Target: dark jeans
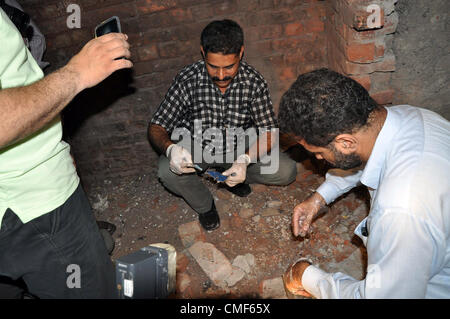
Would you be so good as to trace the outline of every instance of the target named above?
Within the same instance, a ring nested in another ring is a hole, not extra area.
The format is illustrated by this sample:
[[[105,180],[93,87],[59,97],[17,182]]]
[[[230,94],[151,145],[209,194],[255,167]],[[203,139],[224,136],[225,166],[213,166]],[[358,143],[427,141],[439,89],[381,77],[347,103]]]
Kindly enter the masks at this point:
[[[22,278],[31,294],[41,298],[116,298],[114,267],[106,250],[105,244],[100,233],[88,200],[81,186],[78,188],[64,204],[55,210],[23,224],[16,214],[9,208],[5,213],[0,230],[0,276],[5,276],[14,280]]]

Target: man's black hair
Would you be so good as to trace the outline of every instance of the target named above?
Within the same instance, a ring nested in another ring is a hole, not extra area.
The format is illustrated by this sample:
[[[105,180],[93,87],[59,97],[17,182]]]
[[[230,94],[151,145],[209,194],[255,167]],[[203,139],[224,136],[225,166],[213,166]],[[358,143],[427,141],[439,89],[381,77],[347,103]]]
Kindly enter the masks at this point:
[[[226,19],[224,20],[219,20],[209,23],[203,30],[201,34],[201,45],[206,56],[208,52],[215,53],[221,53],[225,55],[230,54],[239,54],[244,41],[243,30],[235,21]]]
[[[350,134],[367,124],[370,113],[377,107],[377,103],[372,99],[366,89],[353,79],[327,69],[321,69],[300,75],[282,97],[279,110],[279,122],[281,132],[292,133],[301,138],[311,145],[324,147],[330,144],[337,135],[346,133]]]

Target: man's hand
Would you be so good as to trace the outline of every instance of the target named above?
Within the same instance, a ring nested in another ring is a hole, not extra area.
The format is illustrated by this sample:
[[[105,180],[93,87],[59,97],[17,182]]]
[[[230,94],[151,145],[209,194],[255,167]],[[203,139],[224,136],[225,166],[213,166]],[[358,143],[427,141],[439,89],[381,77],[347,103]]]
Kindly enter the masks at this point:
[[[326,202],[320,194],[316,192],[300,204],[295,207],[293,211],[292,221],[293,233],[296,236],[300,236],[304,237],[308,234],[312,220],[320,210],[326,206]]]
[[[223,172],[222,175],[227,176],[229,177],[225,180],[225,182],[229,187],[233,187],[245,181],[246,177],[246,173],[247,167],[250,163],[251,161],[250,157],[246,154],[241,154],[233,164],[231,168]]]
[[[302,278],[303,274],[306,269],[310,264],[305,261],[299,261],[291,265],[290,265],[283,276],[283,281],[286,288],[289,292],[295,295],[298,295],[306,297],[313,297],[305,290],[302,285]]]
[[[126,59],[116,59],[123,57],[130,58],[129,44],[127,43],[128,36],[121,33],[110,33],[91,40],[84,46],[80,52],[71,59],[65,68],[75,74],[77,80],[78,92],[96,85],[102,81],[118,69],[129,68],[133,66],[132,62]]]
[[[187,173],[192,173],[196,171],[192,168],[193,164],[192,157],[190,153],[184,148],[180,146],[175,144],[171,144],[166,151],[166,156],[168,157],[170,164],[170,170],[177,175],[181,175]]]

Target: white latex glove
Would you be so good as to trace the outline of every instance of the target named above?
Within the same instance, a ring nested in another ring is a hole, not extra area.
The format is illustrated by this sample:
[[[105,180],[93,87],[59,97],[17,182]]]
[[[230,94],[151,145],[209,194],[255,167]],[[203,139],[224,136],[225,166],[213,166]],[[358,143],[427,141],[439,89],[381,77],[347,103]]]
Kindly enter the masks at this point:
[[[225,181],[225,182],[229,187],[233,187],[245,181],[246,177],[246,173],[247,167],[250,164],[251,160],[248,154],[241,154],[233,164],[230,169],[226,170],[221,174],[228,177]]]
[[[166,155],[169,160],[170,170],[177,175],[181,175],[187,173],[192,173],[196,170],[192,167],[193,165],[192,157],[189,151],[184,148],[180,146],[175,144],[171,144],[166,151]]]

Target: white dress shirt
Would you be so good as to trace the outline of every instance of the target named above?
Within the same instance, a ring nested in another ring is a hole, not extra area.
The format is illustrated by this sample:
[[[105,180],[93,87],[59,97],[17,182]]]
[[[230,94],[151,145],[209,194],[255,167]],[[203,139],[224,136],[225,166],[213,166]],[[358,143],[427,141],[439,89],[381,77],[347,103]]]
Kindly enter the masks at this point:
[[[369,159],[364,169],[348,176],[339,176],[328,171],[325,181],[317,190],[328,204],[344,193],[361,183],[368,187],[371,198],[371,207],[369,215],[355,228],[355,234],[361,238],[367,249],[368,265],[366,278],[360,281],[342,273],[327,273],[314,266],[309,266],[303,274],[302,283],[305,289],[317,298],[450,298],[450,122],[435,113],[428,110],[406,105],[400,105],[387,108],[387,117],[377,139]]]

